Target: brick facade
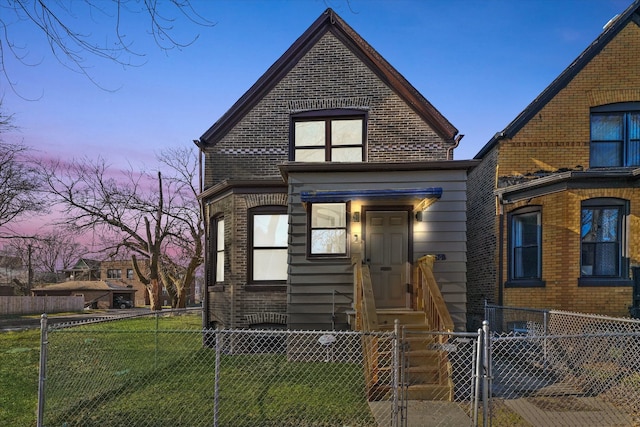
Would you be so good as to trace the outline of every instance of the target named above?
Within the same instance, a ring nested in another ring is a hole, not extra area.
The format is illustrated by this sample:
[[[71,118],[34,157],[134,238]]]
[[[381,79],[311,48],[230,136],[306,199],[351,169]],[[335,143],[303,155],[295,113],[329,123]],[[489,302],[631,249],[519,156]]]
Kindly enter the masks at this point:
[[[576,171],[575,176],[589,170],[590,122],[590,108],[607,104],[640,101],[640,56],[636,55],[640,47],[640,27],[631,19],[617,23],[621,29],[603,48],[582,64],[579,58],[566,72],[578,71],[561,87],[522,126],[515,120],[510,126],[517,126],[516,130],[505,129],[506,138],[496,139],[490,150],[482,149],[482,164],[471,173],[469,181],[469,306],[478,310],[487,294],[502,297],[503,305],[559,309],[617,316],[629,316],[628,306],[631,302],[631,288],[627,286],[579,286],[581,255],[581,202],[588,199],[608,197],[626,200],[631,208],[625,228],[627,243],[623,251],[631,266],[640,265],[640,192],[636,181],[614,180],[611,185],[601,184],[594,178],[584,180],[580,186],[541,186],[538,193],[498,204],[494,190],[518,192],[517,185],[534,184],[537,179],[554,180],[565,171]],[[524,206],[540,206],[542,226],[542,278],[545,287],[504,287],[508,274],[508,213]],[[485,271],[485,263],[491,263],[496,274]],[[529,108],[549,94],[545,91]],[[602,48],[595,43],[589,49]],[[495,292],[487,292],[492,286]]]
[[[367,134],[367,162],[442,160],[447,159],[447,150],[452,144],[445,141],[409,106],[350,50],[331,33],[327,33],[298,63],[226,136],[207,152],[205,166],[205,186],[209,187],[226,179],[281,179],[278,166],[289,159],[289,132],[291,113],[300,111],[300,107],[312,108],[327,105],[338,105],[365,109],[368,113]],[[370,104],[361,106],[363,97]],[[290,101],[300,101],[295,105]]]
[[[100,276],[102,280],[116,283],[122,285],[131,286],[136,290],[135,297],[134,306],[141,307],[149,304],[149,296],[145,286],[137,277],[134,270],[132,279],[127,278],[127,270],[133,270],[132,260],[114,260],[112,261],[104,261],[100,263]],[[114,279],[108,278],[107,270],[120,270],[120,279]]]
[[[290,126],[293,114],[317,110],[355,109],[366,114],[365,162],[372,163],[406,162],[448,160],[455,143],[452,135],[445,135],[425,120],[424,114],[417,111],[423,106],[408,103],[405,97],[415,95],[398,92],[415,90],[404,86],[400,89],[391,83],[388,75],[383,80],[369,60],[377,54],[367,51],[368,60],[363,60],[363,53],[341,37],[353,37],[360,48],[364,44],[338,17],[325,14],[319,19],[341,27],[312,37],[308,48],[285,73],[274,76],[273,85],[254,102],[251,98],[255,86],[244,96],[252,101],[249,108],[235,106],[229,111],[242,111],[234,124],[213,137],[214,142],[203,141],[205,156],[205,188],[210,190],[203,199],[209,221],[217,217],[225,217],[225,251],[224,282],[208,285],[208,324],[230,328],[246,327],[260,322],[255,319],[276,319],[279,323],[287,320],[287,286],[260,287],[247,285],[248,209],[261,206],[287,206],[287,190],[279,166],[289,161]],[[256,191],[266,181],[282,183],[282,191]],[[458,131],[446,122],[445,128],[450,127],[454,135]],[[234,183],[242,182],[243,189],[236,188]],[[305,34],[313,33],[313,25]],[[281,59],[273,67],[279,68]],[[391,80],[399,78],[393,74]],[[208,261],[209,270],[213,264]]]

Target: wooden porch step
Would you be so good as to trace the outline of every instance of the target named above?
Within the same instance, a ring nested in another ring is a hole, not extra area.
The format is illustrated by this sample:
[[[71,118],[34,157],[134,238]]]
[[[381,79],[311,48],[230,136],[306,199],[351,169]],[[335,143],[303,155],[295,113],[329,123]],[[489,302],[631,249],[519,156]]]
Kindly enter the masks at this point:
[[[377,310],[378,325],[382,328],[393,328],[396,319],[398,319],[401,325],[423,325],[423,328],[426,324],[425,313],[421,311],[405,310]]]
[[[446,401],[453,401],[453,385],[451,384],[446,385],[424,384],[418,384],[416,385],[409,385],[406,391],[408,400],[423,400]]]

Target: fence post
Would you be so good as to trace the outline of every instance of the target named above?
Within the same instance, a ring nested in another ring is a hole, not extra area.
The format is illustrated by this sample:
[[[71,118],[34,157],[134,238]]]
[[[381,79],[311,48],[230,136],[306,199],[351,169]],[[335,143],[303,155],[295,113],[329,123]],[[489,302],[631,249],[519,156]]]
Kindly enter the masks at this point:
[[[216,329],[214,334],[215,340],[215,363],[214,386],[214,420],[213,427],[219,427],[219,401],[220,373],[221,345],[221,341],[222,337],[219,329]]]
[[[399,341],[400,327],[399,320],[395,318],[394,323],[393,352],[392,361],[393,369],[392,388],[393,392],[392,415],[391,425],[394,427],[398,427],[399,392],[400,362],[400,339]]]
[[[48,336],[47,329],[47,316],[46,313],[41,315],[41,324],[40,349],[39,372],[38,397],[37,427],[42,427],[43,423],[45,396],[46,367],[47,357]]]
[[[475,361],[474,372],[472,372],[472,377],[475,382],[473,385],[474,388],[473,393],[473,426],[476,427],[478,426],[478,410],[479,406],[480,386],[480,374],[482,367],[482,363],[483,333],[483,329],[479,328],[477,331],[477,346],[476,353],[472,356]],[[474,363],[473,359],[471,363]]]
[[[547,346],[548,324],[548,312],[545,310],[543,313],[543,331],[544,335],[543,342],[543,354],[544,362],[543,366],[547,367],[548,363],[547,354]]]
[[[484,352],[483,363],[484,367],[483,388],[483,426],[489,426],[488,418],[489,408],[489,402],[491,391],[490,389],[491,385],[491,353],[490,346],[489,323],[487,320],[483,320]]]

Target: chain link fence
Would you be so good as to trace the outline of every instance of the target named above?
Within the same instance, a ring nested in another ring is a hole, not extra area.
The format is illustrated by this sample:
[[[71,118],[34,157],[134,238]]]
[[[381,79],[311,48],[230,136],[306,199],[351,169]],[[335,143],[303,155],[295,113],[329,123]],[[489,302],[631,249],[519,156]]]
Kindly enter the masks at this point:
[[[492,378],[491,418],[492,425],[519,426],[640,426],[640,321],[558,311],[526,310],[519,308],[488,306],[486,317],[495,321],[495,327],[490,335]]]
[[[147,316],[47,327],[43,318],[38,426],[477,426],[640,426],[640,321],[549,311],[487,307],[487,317],[497,323],[490,331],[488,321],[478,333],[427,332],[403,327],[387,332],[251,330],[202,330],[200,312],[168,312]]]
[[[57,326],[43,329],[43,358],[38,425],[47,426],[366,426],[388,425],[398,413],[397,379],[400,371],[392,365],[394,348],[398,348],[397,335],[392,332],[366,334],[348,331],[332,332],[261,330],[202,330],[200,313],[183,312],[131,318],[104,322]]]

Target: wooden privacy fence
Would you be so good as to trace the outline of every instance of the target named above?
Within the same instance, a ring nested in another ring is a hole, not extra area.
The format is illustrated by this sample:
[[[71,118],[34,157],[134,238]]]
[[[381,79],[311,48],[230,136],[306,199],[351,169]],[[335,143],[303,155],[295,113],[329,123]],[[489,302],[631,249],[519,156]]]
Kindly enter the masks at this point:
[[[82,311],[84,307],[84,296],[0,296],[0,315],[17,314],[31,314],[50,313],[72,311]]]

